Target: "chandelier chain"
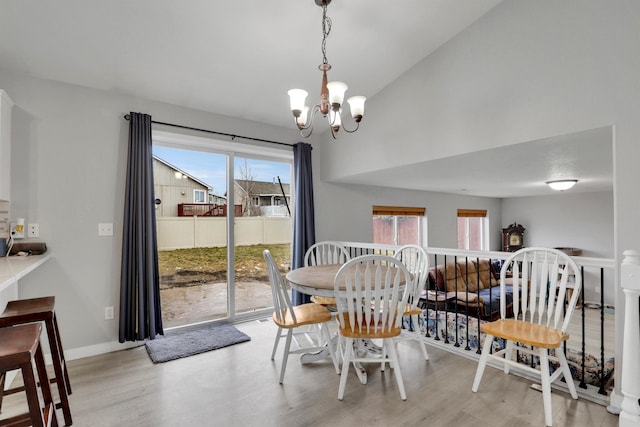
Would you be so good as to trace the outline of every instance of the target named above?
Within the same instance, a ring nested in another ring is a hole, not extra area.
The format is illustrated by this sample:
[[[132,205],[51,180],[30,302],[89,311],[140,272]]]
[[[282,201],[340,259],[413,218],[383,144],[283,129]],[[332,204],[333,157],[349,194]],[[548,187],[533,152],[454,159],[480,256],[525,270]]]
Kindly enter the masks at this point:
[[[330,18],[326,15],[327,7],[326,3],[323,7],[322,29],[323,33],[323,37],[321,46],[321,50],[323,55],[323,64],[328,64],[326,53],[326,40],[330,33],[331,29],[332,22]]]

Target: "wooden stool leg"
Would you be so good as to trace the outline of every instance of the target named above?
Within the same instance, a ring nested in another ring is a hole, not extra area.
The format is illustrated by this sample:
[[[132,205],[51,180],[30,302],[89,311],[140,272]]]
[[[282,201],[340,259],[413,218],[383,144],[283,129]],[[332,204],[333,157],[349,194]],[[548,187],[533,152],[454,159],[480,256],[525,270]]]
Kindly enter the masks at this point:
[[[4,372],[0,374],[0,412],[1,410],[4,393],[5,384],[6,378],[6,373]]]
[[[49,419],[51,420],[50,425],[54,427],[58,426],[55,410],[55,405],[53,401],[53,397],[50,389],[48,376],[41,346],[39,345],[36,350],[35,357],[35,363],[38,374],[44,405],[43,412],[45,423],[49,426]]]
[[[33,372],[33,367],[30,363],[22,365],[21,371],[22,373],[28,405],[30,419],[34,427],[44,427],[43,418],[37,392],[37,386]]]
[[[59,337],[54,324],[55,320],[55,314],[52,319],[45,321],[50,347],[57,387],[59,394],[60,402],[60,406],[63,412],[66,427],[72,425],[72,418],[68,398],[66,382],[66,369],[63,369],[63,360],[61,356],[62,348],[59,348]]]
[[[61,336],[58,327],[57,318],[54,312],[53,317],[53,323],[54,329],[56,336],[56,341],[58,345],[59,351],[60,356],[64,374],[64,379],[68,395],[72,394],[72,391],[68,374],[67,366],[62,344],[61,340]]]

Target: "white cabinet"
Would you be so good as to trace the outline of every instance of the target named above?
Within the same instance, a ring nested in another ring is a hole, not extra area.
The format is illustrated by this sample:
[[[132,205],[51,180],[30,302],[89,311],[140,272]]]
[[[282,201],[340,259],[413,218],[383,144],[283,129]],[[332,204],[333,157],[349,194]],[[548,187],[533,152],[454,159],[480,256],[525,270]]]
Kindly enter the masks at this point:
[[[0,89],[0,201],[10,201],[11,197],[11,130],[11,110],[13,106],[13,102],[6,92]]]

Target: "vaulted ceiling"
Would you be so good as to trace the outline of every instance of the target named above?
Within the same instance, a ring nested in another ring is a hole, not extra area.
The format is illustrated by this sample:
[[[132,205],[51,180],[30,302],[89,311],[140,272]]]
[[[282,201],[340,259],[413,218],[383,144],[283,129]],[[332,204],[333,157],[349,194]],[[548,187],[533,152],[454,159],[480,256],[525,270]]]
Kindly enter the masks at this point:
[[[181,2],[166,0],[60,0],[53,2],[30,0],[5,0],[0,5],[0,70],[106,90],[235,117],[282,126],[293,126],[286,91],[294,87],[306,88],[312,101],[317,103],[320,81],[322,9],[312,0],[233,0],[190,0]],[[333,0],[327,10],[333,24],[326,48],[328,62],[333,65],[329,80],[341,80],[350,85],[348,95],[360,94],[372,98],[383,88],[495,7],[501,0],[405,0],[395,3],[376,0]],[[547,176],[564,161],[582,182],[581,189],[591,191],[611,188],[611,163],[602,162],[602,156],[611,156],[610,132],[595,131],[574,136],[593,139],[594,155],[577,149],[570,136],[547,140],[546,144],[564,142],[566,147],[554,152],[542,141],[516,145],[505,151],[478,153],[481,158],[463,156],[416,165],[396,171],[392,169],[352,178],[351,182],[396,186],[406,182],[406,173],[423,178],[423,189],[509,198],[517,181],[496,180],[494,171],[533,161],[531,151],[548,153],[530,170],[539,172],[543,167]],[[477,184],[485,184],[482,192],[457,179],[450,171],[453,165],[473,167]],[[527,169],[519,168],[512,176],[526,178]],[[528,190],[533,194],[544,194],[542,187]],[[604,143],[595,139],[608,138]]]

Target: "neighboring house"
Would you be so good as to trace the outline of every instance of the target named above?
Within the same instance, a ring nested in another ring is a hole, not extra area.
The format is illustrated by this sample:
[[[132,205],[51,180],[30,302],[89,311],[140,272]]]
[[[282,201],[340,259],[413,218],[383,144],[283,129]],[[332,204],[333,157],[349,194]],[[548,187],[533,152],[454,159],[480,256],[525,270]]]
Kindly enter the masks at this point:
[[[213,194],[210,186],[204,182],[172,165],[166,161],[153,155],[154,191],[156,202],[156,216],[179,216],[179,205],[189,204],[218,205],[226,205],[226,197]]]
[[[288,216],[289,212],[286,207],[290,205],[290,184],[282,184],[275,182],[269,182],[250,180],[234,180],[234,199],[235,203],[243,206],[243,216]]]

